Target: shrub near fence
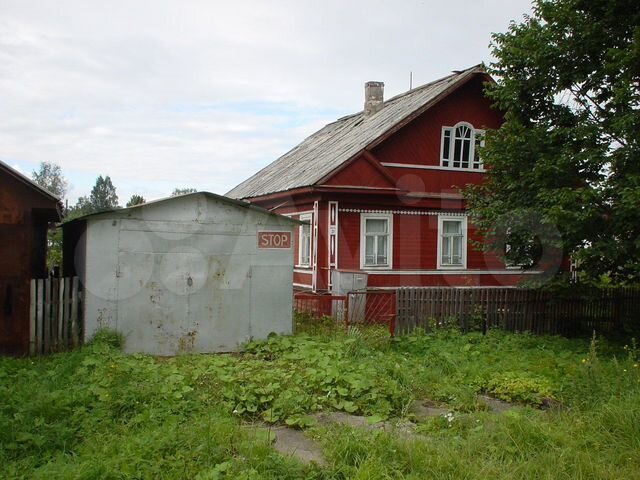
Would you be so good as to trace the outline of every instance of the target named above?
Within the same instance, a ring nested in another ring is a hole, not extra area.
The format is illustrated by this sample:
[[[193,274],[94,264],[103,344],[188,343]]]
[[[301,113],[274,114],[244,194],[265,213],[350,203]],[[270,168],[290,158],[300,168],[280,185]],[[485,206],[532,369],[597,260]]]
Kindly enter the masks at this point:
[[[583,289],[558,292],[534,289],[499,288],[402,288],[397,290],[396,334],[408,333],[419,327],[426,330],[456,322],[464,331],[497,327],[510,331],[550,334],[575,335],[596,330],[600,332],[617,332],[637,328],[637,322],[640,315],[640,288]]]
[[[326,333],[328,329],[348,329],[350,325],[358,326],[367,325],[384,326],[392,335],[395,328],[396,306],[396,292],[392,290],[368,290],[364,291],[351,292],[346,295],[339,295],[304,293],[296,293],[294,297],[295,332],[317,333],[321,332]]]

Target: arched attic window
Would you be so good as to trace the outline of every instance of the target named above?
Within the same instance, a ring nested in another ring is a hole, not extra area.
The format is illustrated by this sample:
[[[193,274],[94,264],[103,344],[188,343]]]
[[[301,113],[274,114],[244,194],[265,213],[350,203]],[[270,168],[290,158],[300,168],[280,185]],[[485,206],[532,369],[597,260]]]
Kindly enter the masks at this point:
[[[475,129],[470,123],[464,122],[459,122],[454,127],[442,127],[441,156],[441,166],[448,168],[474,170],[483,171],[483,166],[479,154],[479,147],[484,146],[484,131]]]

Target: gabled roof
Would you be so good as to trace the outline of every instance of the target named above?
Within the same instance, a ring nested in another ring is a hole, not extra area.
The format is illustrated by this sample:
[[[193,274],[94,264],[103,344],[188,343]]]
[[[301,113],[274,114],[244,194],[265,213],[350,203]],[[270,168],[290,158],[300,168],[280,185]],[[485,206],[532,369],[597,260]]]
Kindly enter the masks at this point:
[[[474,66],[419,87],[385,101],[384,106],[378,113],[365,117],[363,112],[347,116],[327,125],[307,138],[297,146],[225,194],[234,198],[249,198],[315,185],[336,169],[354,157],[365,149],[374,145],[391,133],[402,127],[477,74],[488,75],[478,66]]]
[[[24,184],[38,195],[45,198],[46,202],[51,202],[51,208],[49,211],[49,220],[54,221],[60,221],[63,215],[63,207],[61,199],[36,183],[29,178],[7,164],[0,159],[0,172],[4,172],[19,182]]]
[[[61,199],[56,196],[27,177],[4,162],[0,159],[0,170],[3,170],[16,179],[30,188],[34,190],[39,194],[44,196],[51,200],[57,202],[61,202]]]

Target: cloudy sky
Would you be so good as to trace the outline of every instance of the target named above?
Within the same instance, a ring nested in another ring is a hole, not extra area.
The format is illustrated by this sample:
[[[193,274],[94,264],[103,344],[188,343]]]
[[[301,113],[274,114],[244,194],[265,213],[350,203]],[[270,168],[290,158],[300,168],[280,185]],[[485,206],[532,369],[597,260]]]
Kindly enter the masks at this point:
[[[303,138],[335,118],[362,110],[364,81],[385,81],[385,98],[408,90],[410,71],[415,86],[490,59],[490,33],[506,31],[510,20],[520,21],[530,10],[530,0],[441,1],[381,0],[186,1],[140,0],[60,1],[0,0],[0,159],[29,175],[42,161],[58,163],[70,182],[69,203],[90,191],[98,175],[110,175],[123,205],[134,192],[150,200],[166,196],[176,187],[190,187],[222,194],[300,142]]]

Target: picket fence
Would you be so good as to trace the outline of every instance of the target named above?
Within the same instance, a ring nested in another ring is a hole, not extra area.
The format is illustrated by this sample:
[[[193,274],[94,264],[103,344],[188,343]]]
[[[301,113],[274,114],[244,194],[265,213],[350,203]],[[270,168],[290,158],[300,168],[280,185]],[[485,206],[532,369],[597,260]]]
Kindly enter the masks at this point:
[[[409,333],[417,327],[427,330],[456,323],[465,331],[477,329],[485,331],[489,328],[498,327],[508,331],[529,332],[539,334],[577,335],[595,330],[599,332],[615,332],[637,328],[640,315],[640,288],[612,288],[570,292],[562,294],[536,289],[504,288],[446,288],[401,288],[397,290],[395,334]]]
[[[30,289],[30,355],[45,354],[72,349],[81,343],[82,333],[82,327],[80,322],[81,300],[81,294],[78,277],[32,279]]]

